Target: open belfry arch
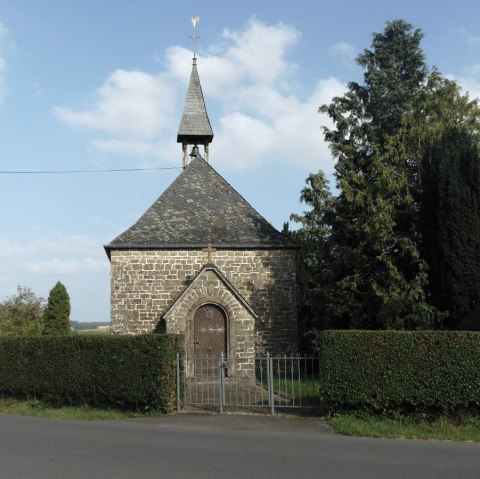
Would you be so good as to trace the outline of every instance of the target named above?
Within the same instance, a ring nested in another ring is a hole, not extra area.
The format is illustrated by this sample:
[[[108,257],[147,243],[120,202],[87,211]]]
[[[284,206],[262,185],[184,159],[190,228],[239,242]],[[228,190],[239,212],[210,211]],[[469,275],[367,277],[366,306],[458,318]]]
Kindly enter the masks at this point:
[[[211,355],[222,353],[229,357],[229,376],[252,374],[254,357],[265,352],[287,354],[296,352],[297,342],[295,256],[296,246],[266,221],[206,160],[213,133],[207,113],[197,68],[197,60],[195,55],[184,110],[176,139],[182,146],[184,170],[136,223],[105,246],[111,265],[111,327],[113,334],[141,334],[153,332],[184,334],[186,354]],[[187,147],[192,146],[191,161],[187,162]],[[201,156],[198,145],[203,145],[205,159]]]

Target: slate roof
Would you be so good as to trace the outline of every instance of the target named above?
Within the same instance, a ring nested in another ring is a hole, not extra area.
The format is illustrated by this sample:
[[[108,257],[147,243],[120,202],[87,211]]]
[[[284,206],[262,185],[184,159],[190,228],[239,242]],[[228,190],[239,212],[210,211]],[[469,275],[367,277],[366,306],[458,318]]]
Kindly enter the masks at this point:
[[[273,227],[224,179],[201,157],[197,156],[134,225],[121,234],[105,247],[108,255],[112,249],[170,249],[206,247],[210,241],[215,248],[239,248],[254,249],[271,248],[289,249],[296,248],[296,245]]]
[[[211,142],[213,138],[213,132],[206,109],[202,90],[196,64],[196,57],[193,61],[191,76],[184,109],[177,136],[177,142],[191,144],[207,144]]]

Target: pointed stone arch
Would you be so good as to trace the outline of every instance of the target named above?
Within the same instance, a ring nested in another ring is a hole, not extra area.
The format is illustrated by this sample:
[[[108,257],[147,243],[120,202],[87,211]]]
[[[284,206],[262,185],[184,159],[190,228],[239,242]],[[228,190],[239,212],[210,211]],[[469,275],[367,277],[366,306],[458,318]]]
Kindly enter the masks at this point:
[[[189,357],[195,354],[194,316],[196,311],[205,304],[212,304],[217,306],[225,312],[226,318],[226,332],[227,340],[226,353],[229,360],[228,372],[230,376],[252,374],[254,368],[253,359],[255,355],[255,320],[257,315],[237,290],[214,265],[209,264],[205,266],[186,289],[181,294],[162,318],[166,325],[166,333],[185,334],[185,352]]]

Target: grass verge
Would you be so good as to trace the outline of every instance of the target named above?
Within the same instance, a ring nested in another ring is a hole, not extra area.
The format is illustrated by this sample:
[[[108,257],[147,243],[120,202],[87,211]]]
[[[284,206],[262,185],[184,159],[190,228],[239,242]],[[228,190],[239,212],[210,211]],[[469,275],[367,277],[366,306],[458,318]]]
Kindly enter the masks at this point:
[[[280,378],[273,378],[273,388],[274,394],[288,399],[294,403],[306,407],[317,407],[321,406],[320,396],[319,398],[320,380],[313,378],[303,378],[300,380],[293,378],[288,379]],[[266,380],[263,381],[264,388],[267,389],[268,385]]]
[[[0,414],[13,414],[25,416],[45,417],[70,420],[80,420],[84,421],[93,420],[115,420],[143,416],[144,414],[131,411],[126,411],[111,409],[104,409],[82,406],[78,407],[70,406],[54,407],[41,401],[29,400],[20,400],[12,398],[0,398]]]
[[[480,418],[473,416],[465,416],[455,419],[443,417],[430,421],[417,417],[392,418],[364,415],[346,414],[338,414],[329,418],[328,421],[335,432],[346,435],[366,437],[393,438],[459,441],[469,441],[480,442]]]

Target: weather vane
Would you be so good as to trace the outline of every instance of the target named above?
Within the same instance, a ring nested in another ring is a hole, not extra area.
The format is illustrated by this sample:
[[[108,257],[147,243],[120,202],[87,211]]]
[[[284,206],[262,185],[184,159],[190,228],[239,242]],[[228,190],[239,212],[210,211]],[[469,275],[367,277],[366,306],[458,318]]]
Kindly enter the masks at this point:
[[[194,57],[196,57],[196,49],[197,39],[200,38],[196,33],[196,27],[200,20],[200,17],[198,16],[194,16],[196,17],[191,17],[191,21],[193,26],[193,31],[189,38],[192,38],[193,40],[193,45]]]

